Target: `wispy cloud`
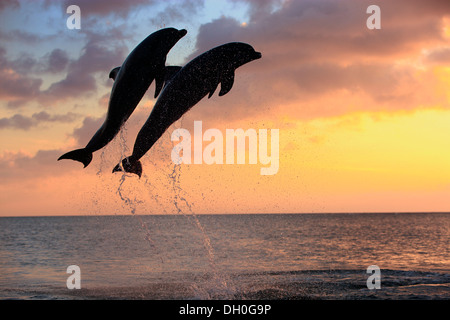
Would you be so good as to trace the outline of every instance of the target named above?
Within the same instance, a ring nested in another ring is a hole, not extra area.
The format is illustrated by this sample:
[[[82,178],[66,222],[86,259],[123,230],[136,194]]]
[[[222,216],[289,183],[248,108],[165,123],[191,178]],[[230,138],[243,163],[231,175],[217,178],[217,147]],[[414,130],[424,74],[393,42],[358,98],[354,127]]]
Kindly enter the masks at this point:
[[[81,116],[72,112],[69,112],[65,114],[50,114],[44,111],[42,111],[29,116],[25,116],[20,114],[16,114],[10,117],[0,118],[0,129],[8,129],[29,130],[42,124],[59,122],[60,123],[72,123]]]

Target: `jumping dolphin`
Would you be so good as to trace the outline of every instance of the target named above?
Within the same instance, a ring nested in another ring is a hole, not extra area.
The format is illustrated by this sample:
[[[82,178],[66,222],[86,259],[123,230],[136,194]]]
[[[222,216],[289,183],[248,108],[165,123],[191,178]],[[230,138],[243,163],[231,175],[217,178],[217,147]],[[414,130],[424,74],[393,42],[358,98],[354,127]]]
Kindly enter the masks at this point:
[[[165,86],[153,108],[152,112],[136,138],[132,155],[122,160],[122,169],[118,163],[112,172],[123,171],[134,173],[140,177],[142,173],[142,167],[139,160],[154,144],[163,134],[166,129],[208,94],[208,99],[212,96],[220,82],[222,86],[218,96],[222,96],[230,91],[234,83],[235,71],[238,67],[262,57],[261,53],[257,52],[248,44],[237,42],[232,42],[214,48],[202,54],[191,61],[178,71],[169,83]]]
[[[92,153],[104,147],[116,136],[124,122],[128,119],[155,78],[156,87],[154,98],[158,96],[164,84],[167,80],[168,76],[173,75],[177,67],[165,67],[166,56],[171,49],[187,32],[185,29],[179,30],[172,28],[166,28],[155,32],[150,35],[139,44],[128,56],[121,67],[117,67],[110,71],[109,77],[115,80],[112,89],[106,118],[103,124],[91,139],[85,148],[74,150],[63,155],[57,160],[66,159],[70,159],[82,162],[86,168],[92,160]]]

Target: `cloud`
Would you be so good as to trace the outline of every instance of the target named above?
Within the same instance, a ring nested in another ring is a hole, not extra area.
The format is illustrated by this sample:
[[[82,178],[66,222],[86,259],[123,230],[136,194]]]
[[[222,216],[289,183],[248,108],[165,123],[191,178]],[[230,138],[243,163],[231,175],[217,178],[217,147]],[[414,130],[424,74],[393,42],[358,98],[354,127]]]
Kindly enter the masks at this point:
[[[36,66],[38,62],[37,61],[37,60],[27,53],[21,53],[18,58],[8,63],[8,66],[16,72],[21,74],[22,75],[27,75],[33,72],[33,70]]]
[[[37,32],[30,32],[26,30],[18,29],[14,29],[12,30],[8,30],[4,31],[0,30],[0,39],[3,42],[9,42],[14,43],[10,46],[14,46],[18,44],[33,45],[41,45],[44,43],[50,43],[59,39],[60,39],[61,35],[57,33],[51,34],[45,34],[39,33],[39,29]]]
[[[55,49],[50,52],[46,54],[42,57],[37,59],[33,57],[30,53],[21,53],[16,59],[8,61],[5,57],[3,57],[4,65],[10,68],[21,75],[28,76],[32,74],[35,75],[37,74],[42,75],[42,73],[49,73],[53,74],[63,72],[69,64],[69,57],[66,51],[59,49]]]
[[[61,151],[57,150],[40,150],[34,155],[30,155],[19,152],[18,153],[4,152],[0,157],[0,173],[2,177],[2,182],[3,184],[9,181],[21,181],[24,179],[30,178],[34,179],[36,178],[53,176],[67,173],[70,168],[56,165],[56,161],[61,154]]]
[[[42,105],[50,106],[75,98],[84,98],[97,93],[99,88],[104,83],[99,83],[98,74],[102,73],[105,83],[108,79],[109,71],[116,66],[121,65],[129,52],[127,45],[135,35],[134,30],[129,31],[133,21],[119,19],[118,23],[111,24],[105,23],[105,16],[110,15],[124,18],[133,11],[143,6],[152,7],[155,1],[141,0],[131,2],[121,1],[67,1],[56,4],[51,1],[46,1],[42,4],[43,9],[54,10],[54,6],[64,9],[70,4],[80,5],[83,19],[83,28],[78,31],[76,41],[84,41],[84,46],[78,57],[69,56],[66,50],[56,47],[50,47],[47,53],[38,58],[34,52],[18,53],[8,48],[8,54],[11,52],[15,54],[14,58],[6,54],[6,50],[0,47],[0,100],[6,101],[6,105],[11,108],[19,108],[30,102],[36,102]],[[14,30],[0,31],[0,37],[2,41],[20,44],[31,44],[54,43],[59,35],[55,34],[44,34],[20,29]],[[203,0],[191,0],[181,3],[175,1],[164,3],[163,7],[155,5],[155,10],[162,10],[164,15],[175,20],[183,16],[187,17],[202,5]],[[62,78],[48,76],[65,72]],[[58,79],[48,85],[48,79]],[[74,37],[72,32],[68,37]]]
[[[18,0],[2,0],[0,3],[0,11],[1,11],[8,7],[19,8],[20,6],[20,4]]]
[[[46,62],[46,67],[44,70],[49,72],[52,73],[58,73],[64,71],[69,63],[69,58],[67,52],[61,49],[57,48],[52,51],[48,54],[47,54],[45,58]]]
[[[99,118],[87,117],[83,120],[83,123],[81,127],[74,129],[72,136],[77,140],[77,144],[81,145],[85,145],[89,142],[92,137],[101,126],[105,120],[104,117]]]
[[[103,72],[106,79],[110,71],[114,66],[121,65],[126,55],[125,47],[113,47],[109,48],[90,40],[84,47],[80,56],[77,60],[71,61],[68,65],[68,71],[66,77],[60,81],[52,84],[46,91],[42,93],[45,98],[54,99],[63,99],[76,97],[91,92],[97,91],[97,83],[94,74],[97,72]],[[64,64],[64,56],[59,53],[55,56],[54,50],[53,60],[57,60],[62,65]],[[62,66],[58,64],[58,69]]]
[[[154,4],[155,1],[151,0],[136,0],[132,1],[112,0],[98,0],[94,1],[88,0],[78,0],[74,1],[70,0],[71,1],[64,1],[61,7],[66,8],[71,5],[78,5],[83,16],[91,17],[92,15],[101,16],[111,15],[109,14],[116,15],[122,17],[126,17],[129,13],[131,11],[141,6]],[[52,2],[47,0],[46,3],[49,4],[53,4]]]
[[[97,91],[98,85],[96,78],[96,73],[102,72],[106,80],[110,70],[123,62],[128,52],[123,40],[126,37],[120,29],[113,28],[106,31],[97,31],[87,30],[82,33],[85,43],[78,58],[71,59],[65,50],[58,48],[51,48],[47,53],[40,57],[36,57],[28,52],[19,53],[16,58],[8,57],[6,49],[0,46],[0,100],[6,100],[8,107],[13,108],[21,107],[28,102],[35,101],[47,106],[52,105],[63,100],[80,97]],[[56,74],[66,72],[64,78],[53,83],[45,89],[40,89],[47,74]],[[21,43],[27,43],[35,41],[39,36],[20,31],[20,38],[7,36],[8,40],[15,40]],[[26,39],[29,35],[33,39]],[[0,34],[1,39],[4,34]]]
[[[314,61],[339,61],[343,58],[351,59],[372,57],[389,59],[400,54],[410,53],[421,49],[424,43],[445,42],[441,32],[443,22],[438,17],[450,14],[450,3],[444,0],[433,2],[441,4],[442,11],[431,10],[423,3],[418,2],[415,8],[407,1],[381,1],[383,29],[378,31],[368,30],[366,26],[366,8],[372,2],[345,0],[337,2],[330,0],[308,0],[306,1],[285,1],[280,9],[272,13],[266,10],[259,10],[260,16],[253,16],[244,29],[240,23],[231,18],[224,17],[204,25],[200,29],[197,41],[198,53],[208,49],[222,41],[227,41],[231,39],[250,42],[264,49],[266,53],[280,57],[287,54],[299,63]],[[249,1],[254,6],[261,6],[257,2]]]
[[[425,61],[428,63],[435,65],[449,65],[450,63],[450,48],[448,47],[443,47],[445,48],[440,48],[433,50],[426,55]]]
[[[27,76],[21,74],[15,70],[16,66],[6,59],[6,50],[0,46],[0,99],[8,101],[8,106],[14,106],[23,102],[34,98],[39,94],[41,86],[43,82],[42,79]]]
[[[282,5],[285,1],[281,0],[233,0],[234,2],[238,2],[245,3],[249,5],[249,12],[248,12],[250,20],[254,21],[262,18],[271,14],[277,8]]]
[[[172,23],[176,24],[186,20],[191,21],[193,16],[197,15],[204,4],[204,0],[187,0],[183,1],[176,1],[172,2],[168,1],[166,3],[166,7],[153,18],[150,19],[151,23],[157,25],[164,24],[166,25]]]
[[[0,154],[0,174],[2,178],[2,183],[20,181],[23,179],[34,179],[43,177],[50,178],[65,175],[72,170],[80,170],[79,163],[72,161],[66,161],[62,164],[57,162],[57,159],[68,150],[53,149],[51,150],[40,150],[34,154],[28,154],[21,151],[18,152],[4,151]],[[10,125],[14,125],[18,129],[29,129],[38,124],[55,122],[68,123],[79,118],[79,115],[71,113],[56,115],[51,115],[46,112],[34,113],[31,117],[25,117],[21,115],[16,115],[5,120],[0,118],[0,129],[5,128],[5,124],[8,120]],[[99,118],[87,117],[83,120],[81,127],[77,128],[69,135],[75,139],[77,147],[85,146],[93,135],[99,128],[104,121],[103,117]],[[113,166],[118,160],[114,158],[111,163],[108,163],[104,166]],[[96,165],[91,164],[89,167],[95,171]],[[96,161],[100,161],[100,157],[96,157]],[[112,154],[113,158],[117,154],[113,152]]]
[[[278,110],[283,105],[289,106],[283,112],[302,117],[307,116],[309,103],[320,109],[313,113],[319,116],[321,108],[324,114],[330,115],[330,106],[314,104],[322,97],[344,92],[358,98],[358,105],[352,106],[352,110],[397,110],[441,104],[445,107],[449,103],[440,96],[430,97],[423,92],[431,90],[428,82],[421,77],[413,62],[421,59],[424,49],[441,46],[448,42],[443,33],[443,17],[450,15],[450,1],[433,0],[431,4],[415,0],[378,1],[382,14],[382,30],[369,30],[366,26],[366,9],[373,2],[344,0],[266,1],[238,0],[249,4],[249,19],[245,25],[231,17],[222,17],[201,26],[197,37],[196,50],[189,59],[218,45],[233,41],[247,42],[263,54],[263,58],[237,69],[234,89],[227,95],[208,104],[209,112],[229,118],[238,117],[256,117],[262,109],[273,108]],[[428,56],[430,60],[442,63],[448,58],[446,49]],[[348,103],[342,103],[333,108],[334,116],[348,111]],[[297,109],[291,108],[295,102]]]
[[[52,115],[44,111],[36,113],[29,117],[20,114],[16,114],[10,117],[0,118],[0,129],[11,129],[28,130],[41,124],[46,123],[52,123],[56,122],[65,123],[70,123],[75,121],[80,115],[70,112],[64,114],[60,114]]]
[[[188,18],[201,7],[203,6],[204,0],[167,1],[141,0],[130,1],[114,0],[99,0],[95,1],[85,0],[70,1],[61,2],[61,7],[65,9],[70,5],[79,5],[83,19],[91,19],[104,18],[108,16],[121,17],[119,18],[127,19],[131,13],[136,11],[142,8],[155,7],[155,11],[159,9],[160,5],[164,4],[163,10],[154,15],[158,18],[152,18],[151,21],[158,24],[162,21],[173,22]],[[45,5],[53,5],[52,1],[47,0]]]
[[[40,59],[35,59],[29,54],[23,53],[13,60],[7,58],[5,49],[0,46],[0,100],[6,100],[9,107],[14,108],[22,105],[30,101],[39,100],[44,97],[45,91],[40,90],[43,83],[42,73],[58,73],[64,71],[67,67],[69,60],[67,53],[60,49],[55,49]],[[40,75],[38,78],[36,74]]]
[[[9,118],[1,118],[0,121],[0,129],[14,128],[19,129],[27,130],[31,128],[34,124],[32,119],[28,117],[23,116],[19,114],[15,114],[15,115]]]
[[[11,108],[16,108],[22,106],[28,102],[33,101],[38,101],[47,104],[53,100],[51,96],[55,92],[43,91],[41,88],[43,84],[43,77],[47,74],[55,74],[60,73],[66,70],[70,61],[67,53],[63,50],[59,49],[55,49],[42,57],[37,59],[32,56],[28,53],[23,53],[13,60],[7,58],[5,49],[0,46],[0,100],[7,100],[7,106]],[[88,81],[85,85],[89,91],[92,87],[87,87]]]

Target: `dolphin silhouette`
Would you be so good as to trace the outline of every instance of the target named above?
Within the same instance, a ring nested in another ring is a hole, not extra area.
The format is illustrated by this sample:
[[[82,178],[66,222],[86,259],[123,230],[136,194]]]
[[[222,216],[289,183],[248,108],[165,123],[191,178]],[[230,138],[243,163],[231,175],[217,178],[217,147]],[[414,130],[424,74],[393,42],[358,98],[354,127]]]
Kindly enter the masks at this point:
[[[84,148],[71,151],[58,158],[58,160],[69,159],[82,162],[86,168],[92,160],[93,153],[107,145],[117,134],[124,123],[130,116],[153,81],[155,80],[156,85],[154,98],[158,96],[165,83],[170,79],[167,78],[171,76],[182,67],[165,67],[166,56],[171,49],[187,32],[185,29],[179,30],[172,28],[166,28],[154,32],[141,42],[128,56],[121,67],[117,67],[110,71],[109,77],[115,80],[112,89],[106,118],[103,124]]]
[[[262,57],[261,53],[255,51],[249,44],[238,42],[232,42],[214,48],[200,55],[191,61],[178,71],[163,89],[148,118],[138,134],[135,142],[132,155],[122,160],[122,169],[120,163],[114,167],[113,172],[124,171],[136,174],[141,178],[142,172],[142,166],[139,160],[146,153],[171,125],[207,95],[211,97],[220,83],[222,87],[218,96],[223,96],[229,92],[234,84],[235,70],[242,65]]]

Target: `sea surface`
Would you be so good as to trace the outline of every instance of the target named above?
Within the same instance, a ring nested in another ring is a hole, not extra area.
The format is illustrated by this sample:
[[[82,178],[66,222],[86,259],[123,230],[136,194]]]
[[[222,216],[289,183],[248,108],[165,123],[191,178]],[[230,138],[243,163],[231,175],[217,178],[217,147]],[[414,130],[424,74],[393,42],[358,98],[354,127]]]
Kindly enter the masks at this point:
[[[440,213],[367,213],[363,214],[310,214],[150,215],[43,217],[0,217],[0,299],[205,299],[339,299],[394,299],[398,300],[421,299],[450,299],[450,214]],[[72,275],[66,272],[71,264],[80,267],[80,289],[67,289],[67,279]],[[380,289],[369,289],[367,283],[372,274],[367,272],[367,267],[377,265],[380,271]]]

